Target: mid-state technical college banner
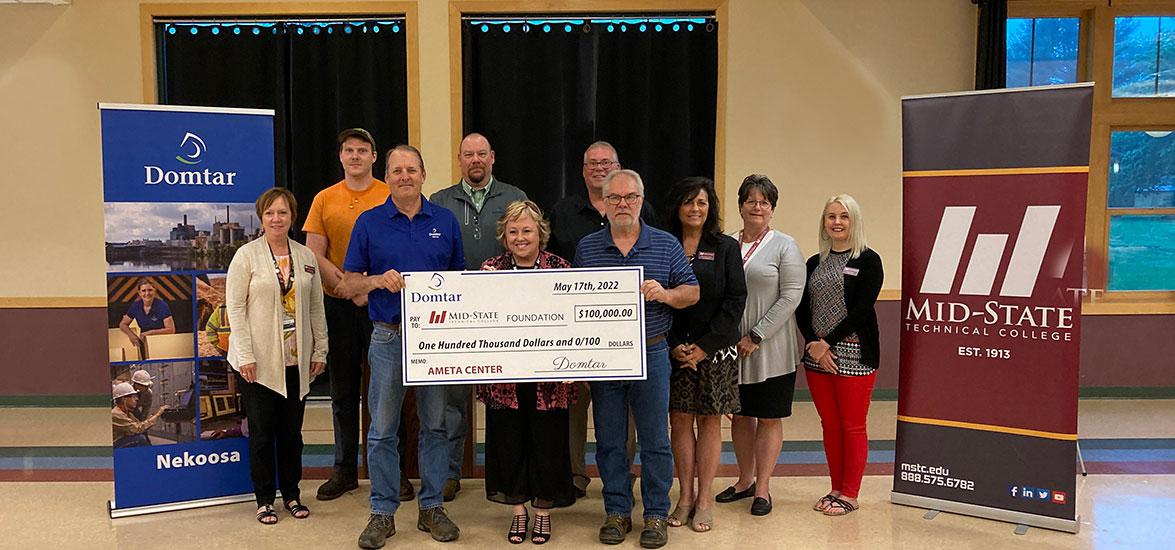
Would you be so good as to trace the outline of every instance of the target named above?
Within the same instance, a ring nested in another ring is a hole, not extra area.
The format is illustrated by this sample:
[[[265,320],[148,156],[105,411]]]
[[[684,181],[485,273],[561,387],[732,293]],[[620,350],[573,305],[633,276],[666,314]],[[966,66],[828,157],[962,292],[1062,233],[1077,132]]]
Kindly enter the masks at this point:
[[[1093,84],[1070,86],[987,91],[903,99],[904,158],[902,312],[899,395],[893,502],[1073,532],[1078,528],[1075,505],[1080,303],[1075,297],[1083,286],[1084,233]]]
[[[273,111],[144,105],[100,104],[105,208],[105,254],[107,265],[109,366],[112,395],[133,394],[112,400],[111,429],[115,488],[109,511],[113,517],[253,499],[248,459],[248,427],[241,408],[238,380],[224,359],[231,322],[224,307],[226,270],[236,248],[261,234],[253,203],[260,193],[274,185]]]

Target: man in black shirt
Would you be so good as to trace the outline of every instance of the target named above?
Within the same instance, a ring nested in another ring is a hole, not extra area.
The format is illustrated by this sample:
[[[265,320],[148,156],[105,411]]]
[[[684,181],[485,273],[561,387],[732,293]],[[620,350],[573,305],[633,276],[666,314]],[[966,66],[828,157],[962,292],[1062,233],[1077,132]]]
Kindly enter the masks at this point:
[[[551,230],[548,251],[570,261],[575,257],[576,247],[582,238],[603,228],[606,223],[603,190],[604,181],[609,174],[621,169],[617,152],[611,144],[605,141],[595,141],[585,150],[583,161],[583,173],[585,192],[564,197],[553,206],[549,215]],[[585,449],[587,430],[588,407],[592,401],[588,383],[581,383],[578,387],[578,399],[569,409],[570,430],[569,438],[572,473],[577,497],[586,496],[586,488],[590,480],[585,471]],[[627,447],[627,457],[631,468],[635,452],[635,425],[630,412]],[[640,216],[644,223],[655,227],[659,225],[653,209],[647,200],[643,202]],[[630,472],[630,483],[636,478]]]
[[[576,247],[583,237],[604,227],[606,220],[604,215],[603,182],[606,177],[613,172],[621,169],[616,150],[611,144],[605,141],[598,141],[591,144],[584,153],[583,172],[585,191],[562,198],[554,205],[549,214],[551,226],[551,235],[547,250],[569,261],[574,258]],[[647,199],[641,208],[641,218],[648,225],[659,227],[658,219]]]

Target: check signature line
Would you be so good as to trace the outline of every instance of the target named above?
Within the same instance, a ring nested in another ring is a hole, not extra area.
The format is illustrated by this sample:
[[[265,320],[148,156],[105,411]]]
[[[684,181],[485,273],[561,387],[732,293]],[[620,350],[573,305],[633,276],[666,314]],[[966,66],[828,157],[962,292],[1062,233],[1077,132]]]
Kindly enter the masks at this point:
[[[622,371],[631,372],[633,369],[621,368],[608,368],[604,369],[577,369],[555,370],[534,370],[535,373],[557,373],[580,372],[615,372]]]
[[[506,349],[474,350],[424,351],[417,351],[412,355],[465,354],[488,353],[517,353],[540,352],[586,351],[610,351],[629,350],[636,349],[634,345],[627,347],[589,348],[561,348],[531,349],[518,349],[514,350]]]

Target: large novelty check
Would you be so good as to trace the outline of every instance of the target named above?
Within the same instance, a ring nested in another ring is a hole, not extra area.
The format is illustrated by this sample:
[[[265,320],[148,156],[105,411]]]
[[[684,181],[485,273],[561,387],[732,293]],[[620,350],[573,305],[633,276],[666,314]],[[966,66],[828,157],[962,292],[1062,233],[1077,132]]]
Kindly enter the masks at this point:
[[[406,286],[401,293],[403,339],[403,381],[405,385],[454,384],[579,380],[638,380],[646,378],[644,331],[644,301],[640,289],[644,270],[638,267],[553,270],[532,270],[404,273]]]

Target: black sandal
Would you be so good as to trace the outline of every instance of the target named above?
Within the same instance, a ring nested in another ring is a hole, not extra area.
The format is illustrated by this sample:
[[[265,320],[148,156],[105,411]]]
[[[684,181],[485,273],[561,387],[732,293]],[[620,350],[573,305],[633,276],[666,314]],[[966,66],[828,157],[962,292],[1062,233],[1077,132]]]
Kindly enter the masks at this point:
[[[829,505],[831,505],[836,498],[833,494],[829,493],[819,499],[813,507],[813,510],[820,512],[822,512],[827,509]]]
[[[832,501],[822,514],[829,516],[838,517],[847,515],[855,510],[859,509],[859,505],[855,505],[843,499],[834,497]]]
[[[256,514],[256,520],[263,525],[275,525],[278,521],[278,517],[274,510],[272,505],[264,505]]]
[[[507,539],[511,544],[521,544],[525,541],[529,520],[529,512],[525,510],[523,514],[513,516],[510,528],[508,532]]]
[[[531,543],[538,545],[548,542],[551,538],[551,518],[549,514],[544,515],[536,513],[536,517],[533,530],[531,534]]]
[[[310,514],[310,509],[300,503],[300,501],[296,499],[293,499],[284,501],[284,507],[291,515],[293,517],[297,519],[306,519]]]

